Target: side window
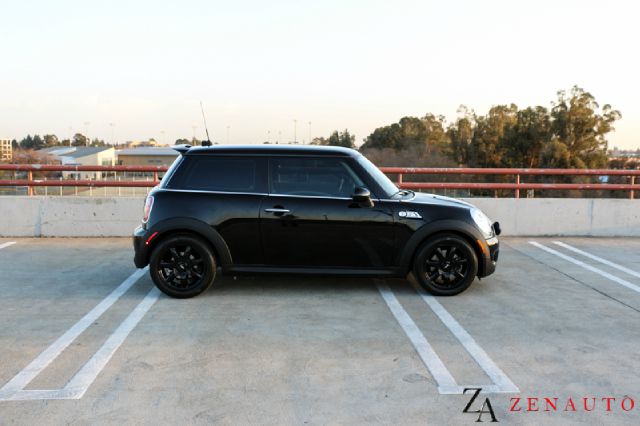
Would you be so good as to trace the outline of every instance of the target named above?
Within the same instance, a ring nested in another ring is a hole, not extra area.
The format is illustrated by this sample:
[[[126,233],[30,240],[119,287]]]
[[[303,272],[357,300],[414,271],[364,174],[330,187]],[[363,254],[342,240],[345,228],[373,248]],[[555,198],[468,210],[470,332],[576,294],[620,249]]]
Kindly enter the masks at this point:
[[[176,171],[176,177],[171,179],[170,187],[178,189],[203,190],[225,192],[246,192],[250,193],[265,192],[264,179],[259,179],[261,159],[248,157],[235,157],[199,155],[187,156],[185,163]]]
[[[352,196],[356,187],[364,186],[363,182],[350,167],[345,160],[336,158],[304,158],[274,158],[270,160],[270,193],[284,195],[318,196],[347,198]]]

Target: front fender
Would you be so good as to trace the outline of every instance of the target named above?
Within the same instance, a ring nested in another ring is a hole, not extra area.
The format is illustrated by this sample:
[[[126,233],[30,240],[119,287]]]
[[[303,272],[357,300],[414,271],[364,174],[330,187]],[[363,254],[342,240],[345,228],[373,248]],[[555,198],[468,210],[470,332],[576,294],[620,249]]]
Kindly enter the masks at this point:
[[[405,245],[404,249],[400,253],[399,264],[406,275],[412,268],[413,257],[420,244],[431,236],[438,233],[449,232],[461,235],[467,239],[474,249],[478,257],[480,272],[482,275],[488,256],[489,248],[483,236],[480,231],[470,224],[457,220],[439,220],[426,224],[414,232]]]

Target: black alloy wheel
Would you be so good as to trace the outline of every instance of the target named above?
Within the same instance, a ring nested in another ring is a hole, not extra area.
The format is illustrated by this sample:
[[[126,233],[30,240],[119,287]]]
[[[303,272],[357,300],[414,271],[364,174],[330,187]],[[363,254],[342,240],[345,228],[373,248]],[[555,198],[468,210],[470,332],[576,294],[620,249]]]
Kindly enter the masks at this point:
[[[193,297],[203,292],[211,286],[215,278],[216,270],[216,264],[212,252],[207,243],[200,238],[193,235],[179,234],[162,241],[153,250],[150,261],[150,274],[157,287],[167,295],[177,298],[188,298]]]
[[[465,239],[453,234],[442,234],[429,239],[419,248],[414,261],[414,275],[418,282],[429,292],[436,295],[454,295],[460,293],[470,286],[477,274],[478,266],[478,259],[473,249]]]

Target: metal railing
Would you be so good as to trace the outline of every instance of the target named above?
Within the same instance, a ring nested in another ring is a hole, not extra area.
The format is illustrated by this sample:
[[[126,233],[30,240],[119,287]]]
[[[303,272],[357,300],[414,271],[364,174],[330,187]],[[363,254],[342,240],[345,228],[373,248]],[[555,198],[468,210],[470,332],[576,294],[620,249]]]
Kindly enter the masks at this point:
[[[380,167],[385,174],[397,176],[396,183],[402,189],[419,189],[513,190],[515,198],[520,198],[520,190],[605,190],[628,191],[630,200],[634,198],[634,191],[640,190],[640,184],[636,184],[636,177],[640,175],[640,170],[588,169],[530,169],[508,168],[422,168],[400,167]],[[34,195],[34,187],[85,187],[90,189],[99,187],[136,188],[151,188],[159,183],[160,175],[169,169],[165,166],[74,166],[23,164],[0,164],[0,172],[5,171],[14,173],[14,179],[0,179],[0,187],[27,187],[29,195]],[[522,182],[522,176],[617,176],[625,178],[629,183],[554,183]],[[406,175],[469,175],[492,176],[513,176],[512,182],[418,182],[405,180]],[[79,175],[93,172],[100,175],[101,179],[79,179],[60,176],[54,177],[49,175],[56,172],[67,172]],[[144,180],[121,180],[114,175],[118,173],[137,174],[147,178]],[[23,178],[17,178],[15,174],[26,174]]]
[[[0,179],[0,187],[26,187],[28,196],[35,195],[34,188],[43,187],[75,188],[74,195],[78,195],[78,188],[88,188],[90,196],[93,188],[118,188],[118,195],[121,195],[119,188],[145,188],[149,189],[157,185],[160,181],[160,175],[168,170],[168,166],[118,166],[58,165],[23,164],[0,164],[0,171],[14,171],[14,179]],[[69,176],[65,177],[61,176],[55,177],[50,175],[57,172],[67,173],[77,175],[95,173],[101,177],[93,179],[80,179]],[[129,179],[133,173],[146,178],[142,180],[123,180],[114,176],[119,173],[129,174]],[[22,178],[15,178],[17,173],[27,174]],[[105,174],[113,174],[112,178]]]
[[[382,172],[392,175],[397,175],[396,183],[400,188],[409,189],[457,189],[514,190],[514,198],[520,198],[520,190],[618,190],[629,191],[629,198],[634,200],[634,191],[640,190],[640,184],[635,184],[636,176],[640,176],[640,170],[596,169],[537,169],[515,168],[418,168],[396,167],[380,167]],[[404,175],[474,175],[513,176],[513,182],[408,182],[404,180]],[[522,176],[620,176],[628,178],[629,183],[547,183],[525,182],[521,181]]]

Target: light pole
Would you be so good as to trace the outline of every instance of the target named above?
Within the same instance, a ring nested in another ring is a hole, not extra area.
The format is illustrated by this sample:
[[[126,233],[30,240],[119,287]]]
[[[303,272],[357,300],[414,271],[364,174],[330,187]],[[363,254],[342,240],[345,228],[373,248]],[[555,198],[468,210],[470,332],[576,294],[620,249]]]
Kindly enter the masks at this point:
[[[196,125],[192,125],[193,133],[192,144],[196,139],[196,131],[197,127]]]
[[[114,130],[115,124],[111,122],[110,121],[109,125],[111,129],[111,145],[114,146]]]
[[[270,143],[270,136],[271,132],[269,129],[267,132],[267,143]]]
[[[294,144],[297,144],[297,119],[294,119]]]

